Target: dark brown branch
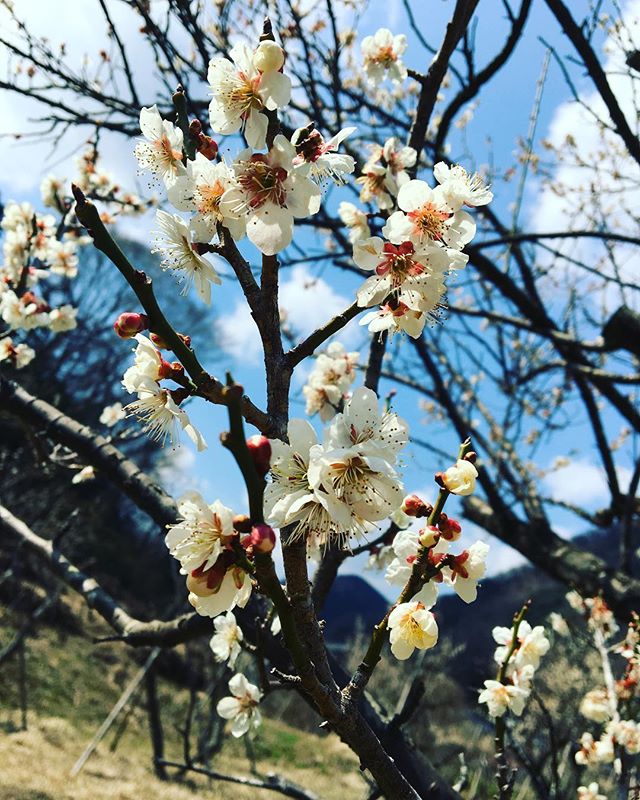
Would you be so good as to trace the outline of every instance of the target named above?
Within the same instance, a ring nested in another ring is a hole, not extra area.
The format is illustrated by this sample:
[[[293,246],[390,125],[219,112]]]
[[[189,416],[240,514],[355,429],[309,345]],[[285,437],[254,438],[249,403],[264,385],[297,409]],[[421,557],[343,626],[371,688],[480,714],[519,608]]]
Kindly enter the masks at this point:
[[[176,521],[178,515],[175,500],[160,487],[108,440],[64,414],[53,406],[29,393],[17,384],[0,376],[0,407],[3,411],[11,413],[75,452],[86,462],[102,472],[130,498],[140,508],[163,527]]]

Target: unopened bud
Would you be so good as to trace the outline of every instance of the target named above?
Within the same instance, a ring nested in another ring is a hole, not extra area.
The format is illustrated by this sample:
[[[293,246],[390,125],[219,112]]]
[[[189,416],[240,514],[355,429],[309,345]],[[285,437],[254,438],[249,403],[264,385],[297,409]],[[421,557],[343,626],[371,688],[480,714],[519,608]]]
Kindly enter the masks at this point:
[[[161,336],[156,333],[150,332],[150,338],[154,345],[159,349],[167,349],[167,345],[165,341]]]
[[[432,512],[432,505],[427,504],[416,495],[414,494],[406,497],[405,498],[402,504],[402,511],[410,517],[426,517]]]
[[[268,524],[261,523],[252,528],[250,536],[250,542],[255,552],[268,553],[273,551],[276,541],[275,531]]]
[[[218,145],[215,140],[208,136],[203,134],[201,134],[198,141],[197,148],[198,152],[204,156],[209,160],[213,160],[216,158],[218,151]]]
[[[281,47],[275,41],[265,40],[260,43],[254,54],[253,61],[255,67],[262,72],[272,72],[280,70],[284,64],[284,53]]]
[[[149,320],[147,315],[134,312],[123,312],[117,319],[114,324],[114,330],[119,337],[125,339],[132,338],[137,334],[147,329],[149,325]]]
[[[190,121],[189,126],[189,132],[194,138],[198,138],[202,133],[202,123],[197,119],[195,118]]]
[[[422,546],[426,548],[431,548],[438,542],[441,532],[436,526],[428,526],[419,533],[419,541]]]
[[[465,460],[473,464],[475,464],[475,463],[477,459],[477,455],[475,451],[470,451],[465,454],[464,459]]]
[[[460,537],[462,530],[460,523],[454,519],[446,517],[446,515],[442,515],[438,525],[438,527],[444,539],[451,542],[456,541]]]
[[[255,435],[248,438],[246,444],[253,461],[255,467],[258,474],[262,476],[266,475],[270,468],[271,450],[271,445],[269,439],[262,435]]]

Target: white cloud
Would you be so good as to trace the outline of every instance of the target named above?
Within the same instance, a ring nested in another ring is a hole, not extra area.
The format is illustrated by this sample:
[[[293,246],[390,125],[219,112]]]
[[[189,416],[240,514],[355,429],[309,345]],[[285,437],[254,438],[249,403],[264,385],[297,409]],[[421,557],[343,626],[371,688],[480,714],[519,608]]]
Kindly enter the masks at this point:
[[[338,292],[323,278],[314,277],[309,268],[304,265],[296,265],[280,285],[280,308],[286,315],[287,323],[297,337],[304,337],[326,322],[349,305],[350,299]],[[236,304],[232,312],[216,320],[216,327],[223,349],[236,360],[246,364],[259,364],[262,358],[262,349],[259,335],[245,300],[241,298]],[[354,336],[354,329],[346,328],[338,338],[347,342]]]
[[[545,477],[544,483],[552,498],[589,509],[594,509],[608,502],[610,495],[605,472],[603,468],[587,460],[583,459],[574,461],[567,466],[553,472]],[[630,470],[624,467],[618,467],[616,472],[623,492],[628,485],[631,477]]]
[[[596,203],[600,204],[600,213],[610,229],[635,235],[640,207],[640,167],[628,154],[621,139],[612,131],[602,130],[597,118],[609,122],[609,114],[600,96],[588,83],[589,88],[579,92],[581,103],[573,101],[562,103],[556,109],[546,137],[565,157],[558,165],[550,183],[533,195],[530,207],[530,226],[537,231],[547,231],[595,229],[592,213],[598,214]],[[627,50],[637,49],[640,41],[632,42],[637,36],[640,17],[640,0],[630,0],[622,13],[624,24],[603,43],[604,67],[610,85],[632,129],[638,113],[637,76],[631,74],[624,62]],[[613,272],[612,261],[608,258],[601,243],[594,239],[565,241],[563,251],[573,259],[582,260],[603,271]],[[615,262],[621,278],[633,282],[640,268],[640,260],[636,248],[617,244],[615,248]],[[595,292],[592,299],[600,303],[605,314],[613,311],[622,302],[619,290],[609,283],[604,290]],[[561,269],[557,263],[552,278],[556,285],[566,285],[566,280],[581,276],[593,284],[594,279],[567,261]],[[575,157],[567,145],[567,141],[575,141]],[[560,246],[560,239],[553,245]]]

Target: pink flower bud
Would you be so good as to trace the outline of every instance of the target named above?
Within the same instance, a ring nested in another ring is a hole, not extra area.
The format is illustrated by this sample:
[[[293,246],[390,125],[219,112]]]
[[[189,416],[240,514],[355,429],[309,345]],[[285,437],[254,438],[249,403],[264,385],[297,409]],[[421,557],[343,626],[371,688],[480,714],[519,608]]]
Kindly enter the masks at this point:
[[[250,542],[254,550],[263,553],[268,553],[274,550],[276,539],[274,530],[268,525],[264,523],[260,523],[252,528],[250,536]]]
[[[449,518],[443,515],[444,519],[441,517],[438,526],[444,539],[451,542],[455,541],[460,537],[462,530],[460,523],[455,520],[456,519]]]
[[[247,447],[252,458],[255,467],[258,474],[262,476],[266,475],[270,468],[271,448],[270,442],[268,438],[262,435],[255,435],[247,438]]]
[[[149,325],[149,320],[147,315],[134,312],[124,312],[118,317],[113,326],[116,333],[119,337],[125,339],[132,338],[137,334],[147,329]]]
[[[407,516],[414,517],[426,517],[432,512],[432,506],[421,500],[417,495],[413,494],[406,497],[405,498],[402,505],[402,510]]]
[[[209,160],[213,160],[216,158],[218,151],[218,146],[215,140],[208,136],[201,133],[197,147],[198,152],[199,152]]]
[[[150,338],[154,345],[159,349],[167,349],[167,345],[163,338],[156,333],[152,332],[150,334]]]

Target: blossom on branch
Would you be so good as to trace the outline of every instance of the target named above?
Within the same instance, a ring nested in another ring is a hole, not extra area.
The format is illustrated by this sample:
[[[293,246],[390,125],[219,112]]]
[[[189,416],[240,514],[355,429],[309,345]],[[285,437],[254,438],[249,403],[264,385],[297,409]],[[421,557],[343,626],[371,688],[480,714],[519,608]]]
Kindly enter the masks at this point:
[[[143,107],[140,113],[140,128],[145,139],[137,142],[134,152],[141,170],[149,172],[163,180],[168,187],[185,169],[182,160],[183,134],[181,130],[168,121],[163,121],[156,105],[147,108]]]
[[[211,283],[221,284],[221,280],[214,268],[203,256],[198,253],[197,246],[193,241],[193,232],[179,216],[158,210],[156,214],[156,221],[160,229],[157,234],[154,246],[151,251],[162,254],[161,268],[173,270],[183,274],[184,286],[181,294],[186,294],[191,284],[195,285],[197,293],[205,303],[210,304],[211,300]]]
[[[385,28],[379,28],[375,34],[364,38],[361,44],[361,50],[363,57],[365,74],[369,83],[375,86],[379,84],[387,77],[395,83],[402,83],[407,78],[407,71],[400,58],[407,47],[407,38],[404,34],[393,35],[391,31]]]
[[[228,667],[233,669],[238,656],[241,651],[241,644],[244,638],[243,632],[237,623],[234,614],[230,611],[225,614],[218,616],[214,621],[214,633],[209,643],[212,651],[217,662],[228,662]]]
[[[356,377],[356,369],[359,356],[359,352],[346,352],[343,345],[338,342],[332,342],[324,353],[319,354],[315,360],[315,364],[303,388],[303,394],[306,400],[306,413],[311,416],[318,412],[323,423],[329,421],[341,407],[349,389]]]
[[[410,657],[415,649],[425,650],[435,646],[438,639],[438,628],[433,614],[419,600],[397,605],[390,613],[388,623],[390,634],[391,651],[397,659],[404,660]]]
[[[252,734],[258,729],[261,723],[261,716],[258,706],[262,698],[262,692],[255,685],[250,683],[242,673],[238,673],[231,678],[228,685],[232,696],[221,699],[216,706],[217,713],[224,719],[233,720],[231,732],[234,737],[238,738],[247,733]]]
[[[248,239],[265,255],[274,255],[289,245],[293,238],[293,218],[303,218],[316,214],[320,208],[321,194],[319,187],[297,169],[293,162],[296,155],[295,148],[282,134],[275,136],[273,145],[267,154],[243,152],[234,163],[235,186],[225,191],[220,202],[220,209],[225,216],[245,220]]]
[[[30,347],[24,343],[15,344],[10,336],[0,339],[0,362],[7,361],[16,369],[22,369],[32,361],[35,356],[35,351]]]
[[[338,148],[344,139],[355,131],[355,127],[344,128],[326,142],[322,136],[317,130],[307,127],[296,130],[291,140],[297,154],[293,162],[304,174],[308,174],[315,182],[321,184],[326,180],[331,180],[340,185],[345,182],[345,176],[352,173],[355,168],[355,161],[351,156],[337,152]]]
[[[371,234],[367,214],[349,202],[343,201],[339,204],[337,212],[340,219],[345,226],[349,229],[348,238],[352,244],[362,239],[369,238]]]
[[[447,469],[442,475],[442,480],[445,487],[451,493],[461,496],[467,496],[472,494],[475,490],[475,486],[478,473],[474,465],[469,461],[465,459],[458,459],[455,465]]]
[[[172,556],[179,560],[183,571],[187,573],[199,567],[207,569],[215,564],[223,550],[228,545],[235,533],[233,525],[233,511],[217,500],[209,506],[198,492],[191,491],[184,494],[178,501],[178,511],[182,519],[179,523],[169,527],[165,542]]]
[[[284,61],[284,56],[279,67],[275,66],[273,43],[263,48],[263,43],[254,52],[245,44],[236,44],[230,51],[231,61],[221,57],[214,57],[209,64],[207,79],[213,95],[209,108],[209,116],[212,129],[224,135],[231,134],[243,129],[249,148],[262,149],[265,145],[268,121],[263,111],[284,108],[289,102],[291,94],[291,80],[279,71]]]

